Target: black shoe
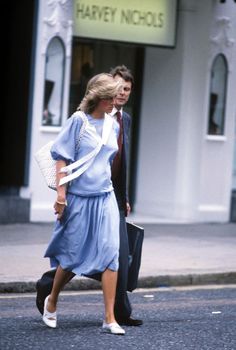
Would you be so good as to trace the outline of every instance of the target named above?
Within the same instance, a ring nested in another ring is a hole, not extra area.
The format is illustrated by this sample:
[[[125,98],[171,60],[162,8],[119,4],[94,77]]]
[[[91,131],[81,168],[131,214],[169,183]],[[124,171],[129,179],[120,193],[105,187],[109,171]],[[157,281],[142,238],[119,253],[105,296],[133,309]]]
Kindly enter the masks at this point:
[[[56,272],[56,270],[51,270],[46,272],[45,272],[39,280],[37,281],[36,286],[36,293],[37,291],[36,298],[36,305],[40,313],[43,315],[44,309],[44,302],[46,298],[51,292],[53,284],[53,280]]]
[[[37,290],[36,299],[36,305],[38,309],[41,314],[42,315],[43,315],[44,307],[44,302],[47,297],[51,292],[51,286],[48,287],[50,288],[45,288],[45,286],[42,286],[42,284],[41,280],[38,280],[36,284],[36,292]]]
[[[139,319],[134,319],[130,317],[129,318],[123,319],[117,319],[117,321],[119,325],[132,326],[141,326],[143,323],[143,321]]]
[[[41,291],[40,284],[40,280],[38,280],[36,284],[36,289],[37,293],[36,298],[36,305],[38,309],[41,314],[42,315],[43,315],[44,303],[45,298],[46,300],[47,295],[45,296]]]

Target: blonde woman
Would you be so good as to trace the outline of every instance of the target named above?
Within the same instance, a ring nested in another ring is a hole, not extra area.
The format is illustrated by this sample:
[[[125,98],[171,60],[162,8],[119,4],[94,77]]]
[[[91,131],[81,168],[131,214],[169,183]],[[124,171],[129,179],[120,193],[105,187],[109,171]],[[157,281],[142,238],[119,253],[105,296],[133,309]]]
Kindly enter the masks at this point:
[[[57,186],[57,197],[54,207],[57,217],[52,238],[44,256],[50,258],[51,266],[57,268],[52,290],[50,295],[45,299],[44,306],[43,320],[46,325],[53,328],[57,327],[57,303],[59,294],[65,284],[69,281],[73,274],[81,276],[91,276],[98,273],[102,275],[101,279],[104,299],[105,313],[102,330],[112,334],[125,334],[124,330],[119,326],[114,317],[114,307],[117,278],[119,251],[119,213],[111,179],[111,164],[118,149],[117,140],[119,127],[117,123],[113,121],[107,142],[102,147],[87,170],[68,185]],[[59,172],[64,166],[81,158],[93,150],[102,136],[103,127],[105,118],[112,118],[106,114],[112,111],[114,98],[117,94],[121,85],[109,74],[102,73],[95,76],[89,81],[86,93],[79,107],[86,115],[90,127],[86,128],[80,141],[79,147],[77,147],[78,137],[82,123],[81,117],[76,113],[68,119],[65,126],[58,136],[51,150],[52,157],[57,161],[57,176],[58,182],[66,174]]]

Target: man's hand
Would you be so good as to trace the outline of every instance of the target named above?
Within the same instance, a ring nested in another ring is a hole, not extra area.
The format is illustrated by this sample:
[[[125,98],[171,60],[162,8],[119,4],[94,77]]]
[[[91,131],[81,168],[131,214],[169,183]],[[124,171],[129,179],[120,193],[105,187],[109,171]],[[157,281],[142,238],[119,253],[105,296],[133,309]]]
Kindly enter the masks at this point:
[[[127,217],[129,215],[131,211],[131,207],[129,203],[127,201],[126,203],[126,209]]]

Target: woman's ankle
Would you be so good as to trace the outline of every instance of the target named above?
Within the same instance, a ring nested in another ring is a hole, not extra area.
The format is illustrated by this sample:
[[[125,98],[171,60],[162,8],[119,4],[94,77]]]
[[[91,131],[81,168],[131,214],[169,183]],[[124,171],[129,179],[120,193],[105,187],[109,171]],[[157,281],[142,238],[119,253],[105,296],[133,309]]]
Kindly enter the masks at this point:
[[[56,300],[50,295],[49,294],[47,305],[47,310],[52,313],[56,311],[57,305],[57,300]]]
[[[106,315],[105,318],[105,322],[108,324],[116,322],[116,320],[114,316],[115,315]]]

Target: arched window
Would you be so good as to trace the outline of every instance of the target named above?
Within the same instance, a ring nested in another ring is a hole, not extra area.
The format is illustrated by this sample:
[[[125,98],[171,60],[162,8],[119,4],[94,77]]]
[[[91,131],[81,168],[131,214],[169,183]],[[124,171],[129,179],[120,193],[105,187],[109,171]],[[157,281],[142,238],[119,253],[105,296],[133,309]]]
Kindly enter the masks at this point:
[[[227,76],[228,70],[226,58],[223,54],[218,54],[214,60],[212,65],[211,74],[210,89],[209,104],[208,127],[208,135],[224,135],[225,113],[226,94],[227,84]]]
[[[42,125],[51,126],[60,126],[62,118],[63,92],[65,64],[65,50],[64,45],[60,38],[54,37],[49,43],[46,53],[45,72],[44,95],[44,99],[42,121]]]

